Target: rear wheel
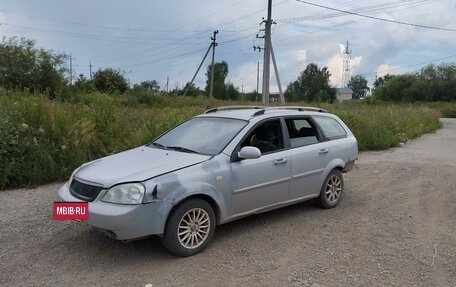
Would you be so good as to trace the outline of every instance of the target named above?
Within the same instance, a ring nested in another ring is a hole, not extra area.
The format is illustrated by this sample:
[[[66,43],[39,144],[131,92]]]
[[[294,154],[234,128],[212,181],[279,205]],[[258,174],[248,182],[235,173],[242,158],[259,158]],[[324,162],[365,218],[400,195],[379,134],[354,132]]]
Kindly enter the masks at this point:
[[[169,217],[165,228],[165,232],[162,238],[162,243],[169,252],[175,255],[184,257],[193,255],[203,250],[209,243],[212,239],[215,229],[215,215],[213,209],[209,203],[201,199],[195,198],[184,202],[175,209]]]
[[[321,189],[319,197],[317,198],[317,202],[320,207],[328,209],[336,207],[341,199],[344,188],[344,184],[343,177],[342,173],[338,170],[334,168],[329,174],[325,180]]]

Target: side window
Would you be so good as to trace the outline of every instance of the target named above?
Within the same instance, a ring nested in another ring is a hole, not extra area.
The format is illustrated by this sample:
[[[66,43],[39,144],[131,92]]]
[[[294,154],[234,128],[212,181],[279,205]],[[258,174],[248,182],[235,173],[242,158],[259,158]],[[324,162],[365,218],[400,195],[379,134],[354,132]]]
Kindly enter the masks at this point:
[[[248,146],[252,146],[256,147],[260,150],[262,154],[272,152],[283,149],[283,141],[281,129],[281,125],[279,120],[274,120],[259,125],[252,131],[250,133],[245,140],[241,143],[241,147]]]
[[[315,116],[314,119],[320,127],[323,132],[328,139],[331,140],[347,137],[347,134],[344,128],[340,125],[338,121],[332,118],[328,117],[319,116]]]
[[[290,138],[290,142],[291,148],[293,148],[307,145],[314,144],[318,142],[317,134],[315,128],[311,124],[308,119],[304,118],[298,118],[294,119],[286,119],[286,123],[288,131]]]

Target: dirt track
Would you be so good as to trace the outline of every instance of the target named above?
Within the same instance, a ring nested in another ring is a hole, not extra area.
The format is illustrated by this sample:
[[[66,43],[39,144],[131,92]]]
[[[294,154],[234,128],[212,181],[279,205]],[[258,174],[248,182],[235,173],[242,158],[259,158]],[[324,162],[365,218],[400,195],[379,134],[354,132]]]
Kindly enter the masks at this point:
[[[201,254],[188,258],[176,258],[166,253],[156,238],[147,239],[126,244],[112,240],[86,226],[70,222],[57,222],[52,219],[52,205],[54,195],[60,184],[53,184],[30,190],[0,191],[0,286],[159,286],[421,286],[456,286],[456,119],[443,119],[444,127],[435,134],[428,134],[401,147],[386,151],[361,153],[355,170],[345,175],[346,191],[340,205],[334,210],[321,210],[308,203],[301,204],[234,222],[218,227],[213,243]]]

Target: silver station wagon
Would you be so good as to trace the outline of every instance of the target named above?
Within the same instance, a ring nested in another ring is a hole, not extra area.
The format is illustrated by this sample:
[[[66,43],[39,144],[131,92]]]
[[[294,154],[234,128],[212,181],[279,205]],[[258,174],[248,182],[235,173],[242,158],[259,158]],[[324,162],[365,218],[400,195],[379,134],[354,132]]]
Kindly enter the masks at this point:
[[[216,226],[250,215],[313,199],[323,208],[332,208],[338,205],[344,190],[343,172],[351,171],[358,154],[357,142],[351,131],[338,117],[318,108],[304,107],[268,107],[231,106],[211,109],[202,114],[190,119],[161,135],[149,144],[89,162],[76,169],[67,183],[59,189],[58,196],[61,201],[74,202],[89,202],[89,218],[85,222],[119,240],[130,240],[153,235],[160,236],[164,247],[170,252],[179,256],[188,256],[199,252],[205,248],[212,239]]]

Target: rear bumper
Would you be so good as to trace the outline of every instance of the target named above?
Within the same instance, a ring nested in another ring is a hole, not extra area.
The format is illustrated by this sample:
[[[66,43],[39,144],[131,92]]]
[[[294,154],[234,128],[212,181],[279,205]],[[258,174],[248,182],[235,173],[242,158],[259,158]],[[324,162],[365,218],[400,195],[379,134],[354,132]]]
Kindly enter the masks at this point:
[[[119,240],[130,240],[152,235],[162,235],[164,231],[164,227],[167,215],[171,207],[167,208],[164,201],[159,201],[138,205],[126,205],[107,203],[96,199],[92,202],[89,202],[89,219],[83,222],[86,223],[109,234],[112,237]],[[81,202],[81,200],[74,197],[69,191],[69,185],[67,183],[58,190],[58,197],[60,201],[69,202]]]

